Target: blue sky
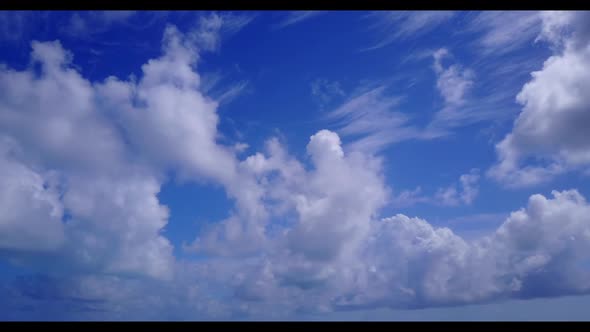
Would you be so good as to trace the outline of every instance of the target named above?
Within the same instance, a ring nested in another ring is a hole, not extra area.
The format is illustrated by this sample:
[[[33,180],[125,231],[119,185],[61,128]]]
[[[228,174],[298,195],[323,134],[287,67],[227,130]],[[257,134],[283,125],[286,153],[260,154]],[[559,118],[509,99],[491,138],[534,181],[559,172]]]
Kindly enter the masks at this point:
[[[590,20],[587,12],[450,12],[264,11],[224,12],[70,11],[66,12],[0,12],[0,210],[0,318],[5,319],[123,319],[188,320],[297,319],[310,320],[588,319],[586,312],[559,308],[587,306],[590,287],[590,204],[590,139],[586,129],[590,124]]]

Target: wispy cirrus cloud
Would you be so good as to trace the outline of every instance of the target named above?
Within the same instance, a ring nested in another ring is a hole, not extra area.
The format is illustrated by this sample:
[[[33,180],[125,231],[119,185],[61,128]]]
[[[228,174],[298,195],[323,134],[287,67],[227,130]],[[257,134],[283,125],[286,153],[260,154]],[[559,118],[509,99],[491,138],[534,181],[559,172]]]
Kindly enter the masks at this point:
[[[311,19],[316,17],[325,12],[319,11],[292,11],[288,12],[282,20],[273,27],[279,29],[303,22],[303,21]]]
[[[203,92],[207,93],[218,101],[220,105],[226,105],[230,103],[241,95],[248,92],[252,87],[251,83],[247,80],[232,79],[230,73],[212,72],[201,75],[201,82],[200,86]]]
[[[378,41],[372,46],[362,49],[366,51],[378,49],[389,45],[397,40],[409,38],[410,36],[416,37],[424,33],[428,32],[452,18],[456,13],[449,11],[376,11],[365,16],[365,20],[370,21],[369,28],[377,38]]]
[[[403,98],[390,96],[385,92],[386,86],[381,85],[363,92],[347,101],[340,106],[326,114],[325,120],[336,128],[339,133],[345,137],[352,137],[356,138],[346,147],[353,150],[378,151],[395,142],[420,136],[420,132],[414,128],[408,125],[409,116],[395,109]]]
[[[221,105],[231,103],[235,99],[246,92],[247,92],[250,85],[249,81],[245,80],[231,85],[230,87],[224,90],[220,96],[216,98]]]
[[[494,54],[499,55],[512,51],[523,46],[527,43],[532,43],[541,30],[541,16],[539,12],[535,11],[485,11],[477,14],[467,25],[467,32],[475,32],[480,35],[475,41],[476,50],[486,55]]]
[[[228,38],[237,33],[255,19],[255,15],[251,14],[236,14],[232,12],[228,13],[221,13],[213,12],[206,15],[199,16],[197,25],[190,34],[192,39],[202,48],[209,51],[218,51],[221,44],[222,38]]]

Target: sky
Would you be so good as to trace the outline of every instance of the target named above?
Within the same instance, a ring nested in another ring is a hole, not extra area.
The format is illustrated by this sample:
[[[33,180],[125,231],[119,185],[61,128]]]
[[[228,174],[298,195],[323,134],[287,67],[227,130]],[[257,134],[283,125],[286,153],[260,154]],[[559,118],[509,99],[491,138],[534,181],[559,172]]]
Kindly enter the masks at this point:
[[[590,12],[313,11],[169,12],[129,11],[0,11],[0,320],[587,320],[590,300],[590,36]]]

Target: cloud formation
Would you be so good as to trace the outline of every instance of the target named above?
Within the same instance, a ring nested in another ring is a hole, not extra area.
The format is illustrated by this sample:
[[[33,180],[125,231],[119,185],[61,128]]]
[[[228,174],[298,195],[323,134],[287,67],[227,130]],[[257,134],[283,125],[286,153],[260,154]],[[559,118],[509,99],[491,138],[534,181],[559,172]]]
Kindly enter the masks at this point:
[[[587,128],[590,120],[589,114],[590,102],[588,97],[589,77],[585,74],[590,68],[590,35],[588,25],[589,12],[542,12],[542,31],[537,40],[549,42],[556,53],[546,60],[541,70],[533,72],[531,80],[525,84],[516,99],[524,107],[514,122],[512,130],[496,147],[499,162],[488,171],[491,177],[509,186],[527,186],[544,182],[559,174],[574,170],[586,170],[590,162]]]
[[[377,152],[392,143],[413,138],[419,138],[421,134],[417,129],[409,125],[409,116],[395,109],[401,98],[386,95],[386,86],[378,86],[351,98],[329,113],[325,117],[331,124],[337,127],[337,131],[344,137],[352,137],[356,138],[347,148],[352,150]]]
[[[477,42],[478,46],[483,54],[490,54],[501,55],[507,53],[532,42],[539,33],[541,26],[541,18],[542,12],[532,11],[515,11],[511,12],[495,11],[486,11],[477,14],[468,24],[468,31],[475,31],[480,33],[481,35]]]
[[[276,26],[276,28],[284,28],[304,21],[315,17],[323,13],[322,11],[292,11],[287,13],[287,14]]]
[[[479,180],[479,169],[472,169],[469,173],[461,175],[459,179],[460,184],[460,188],[459,190],[453,185],[446,188],[442,188],[437,191],[435,198],[436,202],[443,205],[454,206],[461,204],[471,204],[478,194],[478,189],[477,185]]]
[[[243,182],[235,180],[237,163],[230,148],[216,144],[217,103],[198,93],[199,77],[192,68],[198,59],[195,46],[173,27],[167,27],[163,40],[163,56],[151,60],[142,67],[143,75],[139,81],[123,81],[111,76],[101,83],[90,83],[71,67],[72,54],[64,50],[59,42],[32,42],[32,61],[41,65],[41,72],[37,75],[32,67],[23,71],[3,68],[0,77],[1,92],[0,115],[2,132],[10,141],[11,150],[3,155],[3,166],[34,186],[19,188],[18,183],[4,187],[12,197],[7,206],[23,206],[33,198],[40,211],[52,211],[47,220],[47,235],[55,234],[56,240],[47,239],[49,247],[59,246],[54,254],[66,260],[61,264],[69,268],[107,273],[130,273],[170,279],[174,262],[171,243],[159,233],[168,221],[168,210],[158,202],[157,195],[164,180],[163,172],[172,168],[177,169],[181,177],[198,180],[210,180],[227,185],[231,194],[240,197],[240,206],[251,204]],[[9,217],[4,222],[10,234],[23,241],[35,234]],[[50,172],[56,188],[45,186],[45,174]],[[14,243],[8,249],[27,248],[27,244]],[[35,209],[31,209],[29,222],[36,224]],[[65,213],[60,211],[67,211],[68,221],[63,224],[60,220]],[[20,195],[23,190],[33,197]]]
[[[218,143],[218,102],[203,94],[201,77],[196,71],[201,51],[211,48],[170,26],[164,32],[161,55],[144,63],[138,78],[121,79],[113,76],[93,83],[73,68],[74,57],[57,42],[32,42],[31,65],[21,70],[0,66],[0,171],[9,175],[0,179],[0,207],[7,212],[0,217],[0,257],[51,276],[22,278],[1,286],[0,295],[12,300],[0,303],[1,315],[9,316],[28,306],[66,319],[77,312],[85,318],[162,319],[228,318],[260,316],[283,318],[298,313],[384,307],[415,308],[475,303],[510,298],[548,297],[589,292],[590,230],[590,205],[577,190],[553,191],[550,197],[533,194],[522,209],[512,212],[496,230],[477,240],[466,240],[447,228],[435,227],[423,219],[399,214],[383,218],[381,211],[393,197],[384,177],[382,158],[372,149],[348,147],[337,132],[323,129],[309,135],[304,160],[298,160],[277,137],[268,139],[263,150],[239,159],[235,147]],[[199,232],[187,249],[205,256],[198,260],[183,260],[173,255],[173,245],[161,232],[168,222],[169,210],[158,200],[158,193],[171,174],[186,181],[215,183],[223,187],[235,205],[224,219]],[[397,101],[383,96],[381,87],[359,95],[329,114],[343,135],[370,136],[376,143],[389,142],[406,133],[401,130],[389,137],[390,126],[404,123],[404,118],[391,110]],[[551,68],[562,61],[584,68],[585,34],[574,34],[564,41],[553,33],[563,21],[588,20],[551,17],[543,36],[554,43],[565,42],[565,53],[556,57],[520,92],[527,104],[522,113],[549,112],[531,99],[546,82],[543,73],[557,74]],[[459,178],[459,185],[442,190],[440,197],[445,204],[470,204],[477,195],[478,172],[474,170]],[[547,100],[561,110],[578,110],[583,80],[576,71],[567,74],[568,89],[554,89],[555,98]],[[439,75],[453,77],[462,70],[450,71],[441,65]],[[566,148],[569,162],[586,160]],[[445,95],[451,105],[462,99],[449,91]],[[571,137],[560,144],[582,144],[580,137]]]
[[[381,40],[374,45],[364,50],[365,51],[378,49],[386,46],[397,40],[407,38],[427,32],[433,29],[447,21],[453,17],[456,13],[449,11],[378,11],[367,14],[366,19],[370,20],[373,22],[370,26],[372,30],[376,30]]]

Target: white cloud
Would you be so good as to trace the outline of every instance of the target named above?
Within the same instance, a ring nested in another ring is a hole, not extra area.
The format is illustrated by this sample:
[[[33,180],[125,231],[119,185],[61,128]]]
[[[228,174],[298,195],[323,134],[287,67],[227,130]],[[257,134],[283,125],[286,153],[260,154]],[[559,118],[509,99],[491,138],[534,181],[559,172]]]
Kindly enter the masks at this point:
[[[220,43],[220,31],[223,23],[223,19],[218,15],[213,13],[208,16],[201,16],[199,19],[199,25],[198,29],[194,32],[197,43],[205,50],[218,50]]]
[[[326,115],[326,120],[330,121],[337,127],[337,131],[345,137],[356,137],[355,141],[346,147],[351,150],[373,152],[379,151],[388,145],[403,140],[413,138],[419,138],[421,133],[417,130],[406,123],[410,120],[407,115],[394,109],[398,104],[401,98],[387,96],[384,92],[386,86],[380,86],[366,91],[350,99]]]
[[[548,199],[540,195],[532,195],[527,208],[512,214],[498,230],[483,240],[467,242],[446,228],[434,228],[423,220],[400,215],[373,222],[371,232],[361,257],[366,269],[363,276],[357,276],[358,282],[348,295],[342,296],[333,304],[343,308],[355,308],[385,306],[398,307],[419,307],[484,301],[505,296],[530,297],[586,292],[590,289],[587,277],[590,270],[577,264],[588,259],[587,249],[589,224],[584,216],[590,206],[576,191],[553,192],[554,199]],[[340,290],[340,294],[346,294],[345,290]]]
[[[59,42],[50,42],[46,43],[32,42],[32,59],[41,65],[42,76],[36,78],[31,69],[25,71],[1,70],[0,81],[1,90],[0,95],[0,129],[5,133],[19,138],[25,146],[24,151],[30,159],[40,159],[53,167],[79,167],[115,169],[124,149],[113,127],[109,125],[102,114],[93,110],[92,100],[94,92],[90,83],[83,78],[74,70],[68,67],[72,58],[71,54],[63,50]],[[52,112],[45,111],[44,105],[50,105]],[[93,146],[94,153],[88,153],[88,146]]]
[[[138,13],[135,11],[91,11],[87,12],[76,12],[71,15],[69,22],[63,29],[64,33],[72,37],[81,38],[89,37],[96,34],[104,33],[114,25],[119,25],[125,23]]]
[[[225,276],[234,274],[233,287],[237,287],[231,306],[250,314],[261,313],[272,308],[273,313],[300,311],[328,311],[342,309],[386,307],[423,307],[486,301],[510,296],[515,297],[550,296],[588,291],[588,269],[577,264],[588,259],[588,225],[584,217],[588,212],[588,204],[575,191],[555,193],[552,200],[539,195],[532,196],[527,208],[515,213],[496,231],[483,240],[467,242],[447,228],[435,228],[422,219],[400,215],[390,218],[368,222],[369,227],[356,251],[341,246],[340,257],[315,263],[319,256],[284,256],[274,248],[266,260],[244,260],[240,263],[226,262],[209,272],[219,278],[219,283],[228,283]],[[567,220],[565,228],[561,229],[563,220]],[[530,240],[522,241],[521,236],[525,236]],[[335,241],[330,236],[324,240]]]
[[[532,195],[526,208],[512,213],[509,217],[493,236],[493,247],[498,261],[502,263],[501,267],[509,270],[520,286],[517,290],[527,297],[565,293],[587,292],[590,287],[588,280],[588,267],[583,264],[588,261],[588,249],[590,236],[588,218],[589,206],[586,200],[575,190],[559,192],[552,191],[553,198],[549,199],[541,195]]]
[[[370,25],[371,29],[377,30],[377,34],[381,37],[380,41],[365,50],[372,50],[381,48],[386,46],[397,40],[414,36],[430,31],[440,25],[449,20],[454,16],[455,12],[443,11],[377,11],[365,16],[374,23]]]
[[[62,48],[59,42],[32,42],[32,59],[41,65],[41,75],[35,74],[32,67],[20,72],[3,67],[0,73],[0,130],[20,146],[19,162],[7,160],[2,166],[22,179],[24,187],[7,182],[4,190],[15,198],[1,201],[7,208],[33,204],[40,208],[28,211],[30,225],[46,222],[46,240],[37,239],[34,231],[21,232],[26,225],[9,216],[2,222],[7,225],[5,236],[21,234],[19,242],[9,241],[4,244],[20,250],[39,247],[49,249],[59,247],[52,269],[62,269],[148,276],[167,279],[172,277],[174,261],[171,243],[160,234],[168,219],[168,209],[160,204],[157,197],[166,170],[177,169],[180,176],[192,180],[204,180],[222,184],[237,202],[238,211],[251,220],[263,219],[258,205],[254,180],[239,177],[237,160],[233,148],[217,144],[217,103],[199,93],[200,76],[192,69],[198,57],[194,45],[173,27],[167,27],[163,40],[163,55],[146,63],[142,68],[143,75],[137,80],[123,81],[111,76],[101,83],[91,83],[71,68],[73,56]],[[44,173],[49,170],[54,172],[59,194],[43,187]],[[53,212],[44,219],[35,213],[48,212],[51,207]],[[66,210],[69,220],[64,224],[61,219],[64,214]],[[28,238],[38,243],[27,243]],[[33,164],[40,170],[31,170]]]
[[[533,195],[527,207],[512,214],[496,232],[477,240],[467,241],[446,228],[435,228],[422,219],[400,215],[378,221],[377,214],[389,195],[381,177],[378,160],[355,152],[347,153],[341,149],[338,136],[333,132],[321,131],[311,137],[308,150],[315,168],[307,171],[282,151],[276,140],[269,144],[279,151],[267,156],[256,154],[248,158],[244,164],[257,175],[266,197],[288,202],[277,216],[294,220],[278,225],[276,232],[265,232],[264,260],[252,260],[236,281],[236,306],[248,302],[248,312],[264,312],[263,308],[274,303],[276,311],[313,311],[384,307],[422,307],[479,302],[508,297],[529,297],[586,292],[589,286],[584,276],[589,272],[580,264],[588,259],[584,246],[589,226],[585,217],[589,205],[576,191],[554,192],[554,199],[547,199],[540,195]],[[462,192],[457,191],[452,199],[469,204],[477,194],[478,171],[474,170],[460,178]],[[560,232],[554,241],[536,237],[552,233],[551,228],[561,227],[563,220],[568,220],[567,231]],[[539,288],[557,274],[564,283],[547,292]],[[516,247],[527,241],[513,238],[526,235],[535,240],[533,247]],[[569,258],[565,266],[553,266],[564,255]],[[560,272],[561,267],[570,272],[570,276]],[[568,241],[573,241],[574,237],[577,244],[570,246]],[[290,187],[281,192],[280,187]],[[541,230],[535,229],[542,222]],[[220,241],[215,246],[224,246]]]
[[[33,42],[32,58],[41,63],[42,75],[37,77],[30,69],[21,72],[5,69],[0,74],[0,82],[3,92],[0,100],[0,115],[3,131],[22,145],[22,160],[28,164],[34,163],[41,169],[54,170],[63,199],[53,193],[52,197],[59,208],[68,212],[71,218],[65,225],[61,220],[63,213],[53,212],[46,217],[47,227],[56,222],[55,230],[47,229],[47,236],[63,230],[65,238],[58,253],[74,270],[78,268],[98,271],[146,274],[155,277],[167,277],[172,259],[172,245],[158,233],[167,221],[167,210],[159,204],[156,196],[160,183],[153,175],[146,174],[141,167],[129,163],[124,156],[125,146],[117,129],[107,118],[107,113],[100,109],[101,104],[95,102],[98,93],[91,84],[70,67],[71,56],[56,42],[43,43]],[[48,189],[32,194],[39,199],[52,193]],[[41,180],[37,175],[35,187],[43,186]],[[25,242],[28,237],[24,236],[19,239]],[[34,218],[29,223],[37,223]],[[30,173],[34,180],[35,173]]]
[[[456,107],[461,106],[464,102],[465,95],[473,84],[474,73],[468,69],[464,69],[455,64],[446,68],[442,65],[442,60],[449,55],[448,49],[439,49],[433,54],[434,60],[434,69],[438,76],[436,85],[440,93],[444,100],[447,107]]]
[[[282,21],[275,26],[278,28],[284,28],[291,25],[299,23],[317,16],[323,13],[320,11],[290,11]]]
[[[433,67],[437,77],[436,86],[444,102],[443,108],[437,112],[430,126],[436,128],[440,127],[443,130],[463,123],[471,117],[475,117],[478,115],[463,108],[468,103],[468,96],[474,84],[475,75],[473,71],[456,64],[445,67],[442,62],[446,58],[451,57],[450,52],[446,48],[441,48],[433,53],[434,62]]]
[[[449,206],[456,206],[460,204],[470,205],[477,196],[479,191],[477,186],[479,179],[479,170],[473,168],[469,173],[461,175],[459,179],[460,185],[460,190],[454,184],[446,188],[440,188],[437,192],[434,198],[436,203]]]
[[[241,95],[246,92],[249,86],[249,82],[247,81],[241,81],[236,83],[231,86],[218,97],[217,100],[219,103],[221,105],[230,103],[235,99]]]
[[[222,33],[225,33],[229,35],[233,35],[241,30],[255,19],[256,15],[252,14],[246,14],[242,13],[238,14],[232,13],[222,13],[221,15],[223,19]]]
[[[524,106],[514,124],[512,131],[496,146],[499,162],[489,170],[489,175],[509,186],[522,186],[531,185],[550,180],[553,176],[571,170],[586,169],[590,163],[590,147],[586,129],[590,123],[589,111],[590,105],[589,93],[590,81],[586,73],[590,68],[590,51],[588,17],[587,12],[565,13],[543,13],[543,29],[540,39],[550,41],[556,49],[555,54],[546,60],[542,69],[532,73],[532,79],[524,85],[517,97],[517,101]],[[525,159],[532,159],[534,163],[524,164]]]
[[[400,208],[412,206],[420,203],[425,204],[433,204],[445,206],[449,206],[470,205],[478,195],[479,189],[478,190],[479,173],[479,169],[473,169],[468,173],[464,174],[459,177],[459,185],[454,183],[446,187],[439,187],[433,196],[422,194],[422,188],[419,186],[412,190],[403,190],[398,193],[394,193],[389,203],[392,206]]]
[[[0,216],[0,245],[5,255],[17,252],[22,264],[40,257],[57,273],[64,270],[73,274],[61,284],[55,281],[22,284],[10,290],[16,306],[60,298],[58,315],[77,308],[107,310],[111,317],[163,317],[183,318],[275,314],[386,306],[409,308],[469,303],[512,297],[551,296],[589,292],[588,263],[590,259],[590,204],[576,191],[553,192],[553,199],[533,194],[526,207],[511,214],[495,232],[478,241],[467,241],[446,228],[436,228],[424,220],[401,215],[383,219],[378,215],[391,196],[383,175],[381,159],[362,149],[346,148],[337,133],[322,129],[310,137],[307,149],[309,168],[292,156],[278,139],[269,139],[264,150],[238,161],[234,147],[217,144],[218,104],[200,92],[201,78],[194,69],[198,58],[197,47],[174,27],[165,29],[162,55],[146,63],[138,80],[113,78],[93,84],[71,68],[73,57],[57,42],[33,43],[32,59],[42,67],[39,75],[31,67],[20,71],[3,66],[0,70],[0,130],[7,140],[1,141],[0,169],[11,176],[0,180],[0,206],[11,213]],[[222,185],[236,204],[225,219],[200,233],[191,248],[208,254],[206,261],[185,262],[175,259],[171,243],[160,233],[167,223],[169,213],[156,196],[170,169],[186,180],[203,180]],[[332,118],[343,121],[342,134],[365,135],[376,132],[381,135],[404,122],[391,113],[396,100],[383,97],[377,88],[357,97],[331,113]],[[467,204],[476,197],[478,176],[475,171],[460,177],[461,188],[450,196]],[[128,277],[146,275],[165,282]],[[381,142],[391,140],[390,136],[374,136]]]
[[[65,240],[64,230],[61,220],[64,208],[59,199],[59,192],[52,183],[51,174],[40,174],[35,170],[19,162],[13,157],[18,153],[16,143],[8,138],[2,137],[0,141],[0,192],[0,208],[3,212],[0,218],[0,250],[50,251],[59,249]]]
[[[544,11],[540,13],[542,21],[542,29],[536,41],[544,40],[556,47],[562,47],[569,43],[574,48],[582,48],[588,44],[590,36],[590,27],[587,21],[587,11],[576,12],[572,11]]]
[[[481,36],[477,41],[480,51],[484,54],[495,54],[500,55],[514,50],[525,45],[527,43],[532,43],[534,39],[539,33],[541,26],[541,20],[540,13],[535,11],[515,11],[511,12],[501,11],[486,11],[478,14],[469,22],[468,29],[474,31],[481,32]]]
[[[365,220],[375,213],[377,209],[385,203],[387,192],[383,187],[378,171],[379,161],[355,152],[345,155],[338,135],[325,129],[311,136],[307,150],[315,168],[307,172],[300,163],[288,155],[277,139],[273,139],[267,142],[267,156],[257,153],[247,158],[241,165],[242,169],[256,177],[258,185],[262,191],[261,200],[265,202],[268,212],[274,217],[293,219],[297,225],[283,234],[287,248],[281,249],[315,259],[331,259],[338,254],[342,246],[354,247],[355,240],[366,230]],[[197,239],[193,246],[211,252],[221,252],[225,255],[237,255],[255,250],[254,248],[233,251],[237,247],[251,246],[256,243],[260,246],[270,245],[263,240],[272,225],[266,224],[265,228],[260,229],[260,220],[255,226],[246,218],[239,213],[206,233],[204,237]],[[236,242],[214,240],[226,237],[232,237]],[[362,200],[353,199],[359,194],[364,196]],[[327,242],[324,237],[329,234],[332,240]],[[342,178],[355,179],[344,183]]]
[[[378,161],[369,159],[365,155],[353,153],[345,155],[341,148],[339,138],[335,133],[324,130],[312,136],[306,150],[311,155],[315,168],[307,177],[305,191],[295,196],[296,211],[299,217],[299,223],[288,236],[292,251],[303,253],[307,257],[323,257],[330,258],[335,257],[341,252],[346,252],[353,249],[357,241],[366,233],[368,225],[365,221],[370,219],[385,202],[388,192],[384,187],[380,175],[380,166]],[[340,181],[347,177],[350,181]]]
[[[422,188],[418,186],[413,190],[403,190],[393,196],[389,203],[390,205],[395,207],[402,208],[412,206],[419,203],[426,203],[431,202],[431,198],[422,194]]]
[[[380,220],[370,219],[366,221],[368,227],[355,250],[340,246],[340,255],[320,257],[315,253],[304,257],[294,256],[287,258],[276,251],[256,270],[252,265],[238,283],[239,287],[252,287],[248,296],[237,296],[235,301],[246,301],[252,308],[274,303],[277,307],[301,311],[344,310],[381,307],[412,308],[483,302],[509,297],[524,298],[586,293],[590,290],[588,279],[589,269],[582,264],[588,261],[589,226],[586,216],[590,205],[575,191],[554,192],[551,200],[540,195],[532,195],[527,207],[511,214],[498,229],[482,239],[467,241],[446,228],[436,228],[424,220],[400,215]],[[320,252],[324,252],[335,239],[323,236],[325,242]],[[266,280],[255,288],[257,280]],[[285,298],[292,300],[289,305],[283,302]],[[322,258],[321,264],[313,261]]]

